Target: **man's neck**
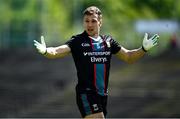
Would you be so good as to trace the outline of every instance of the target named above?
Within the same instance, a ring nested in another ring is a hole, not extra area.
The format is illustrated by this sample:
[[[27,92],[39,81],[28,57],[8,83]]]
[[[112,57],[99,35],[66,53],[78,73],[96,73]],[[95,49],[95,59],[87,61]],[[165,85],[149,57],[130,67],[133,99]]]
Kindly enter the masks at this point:
[[[89,34],[87,33],[89,32],[85,32],[89,35],[88,36],[92,37],[93,38],[98,38],[99,37],[99,33],[93,34]]]
[[[100,41],[101,39],[101,37],[99,36],[94,37],[90,36],[89,37],[95,41]]]
[[[89,35],[90,37],[95,38],[95,39],[99,37],[99,34],[95,34],[93,35]]]
[[[92,37],[97,39],[99,36],[99,34],[96,34],[93,36]]]

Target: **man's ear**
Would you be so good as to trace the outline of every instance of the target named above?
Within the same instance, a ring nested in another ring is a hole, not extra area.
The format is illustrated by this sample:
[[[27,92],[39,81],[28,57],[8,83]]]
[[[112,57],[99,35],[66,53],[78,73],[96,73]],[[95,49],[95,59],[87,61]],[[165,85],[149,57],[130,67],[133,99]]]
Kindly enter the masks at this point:
[[[101,28],[102,24],[102,19],[99,20],[100,24],[99,24]]]

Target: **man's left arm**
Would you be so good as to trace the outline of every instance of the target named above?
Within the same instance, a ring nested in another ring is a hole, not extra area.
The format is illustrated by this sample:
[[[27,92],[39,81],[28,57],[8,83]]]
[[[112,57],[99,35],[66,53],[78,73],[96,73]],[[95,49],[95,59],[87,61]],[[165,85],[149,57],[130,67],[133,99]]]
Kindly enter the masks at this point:
[[[123,47],[121,47],[120,51],[116,53],[116,56],[122,60],[126,62],[131,64],[132,63],[133,63],[142,57],[143,57],[146,52],[156,45],[157,45],[157,40],[158,42],[159,35],[156,34],[152,37],[148,39],[148,35],[146,32],[143,40],[142,47],[141,47],[137,49],[129,50]]]

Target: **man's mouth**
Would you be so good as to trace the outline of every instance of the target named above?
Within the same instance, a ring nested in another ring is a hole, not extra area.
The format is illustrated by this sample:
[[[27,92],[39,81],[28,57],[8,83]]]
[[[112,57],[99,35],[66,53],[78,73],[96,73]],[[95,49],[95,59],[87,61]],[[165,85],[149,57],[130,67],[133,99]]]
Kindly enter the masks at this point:
[[[92,32],[94,30],[92,29],[88,29],[88,32]]]

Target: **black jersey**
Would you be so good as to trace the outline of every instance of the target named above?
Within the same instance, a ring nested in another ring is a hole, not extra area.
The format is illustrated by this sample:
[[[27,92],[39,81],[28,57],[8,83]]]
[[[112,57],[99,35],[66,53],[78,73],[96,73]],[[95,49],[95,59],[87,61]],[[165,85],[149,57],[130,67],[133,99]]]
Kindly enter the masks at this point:
[[[90,90],[95,91],[102,96],[107,95],[107,89],[109,77],[110,63],[112,54],[116,54],[121,48],[119,44],[109,36],[105,35],[101,36],[101,40],[96,41],[89,37],[87,33],[85,31],[83,33],[72,37],[66,44],[70,47],[77,71],[78,81],[77,88],[79,91],[83,91]]]

